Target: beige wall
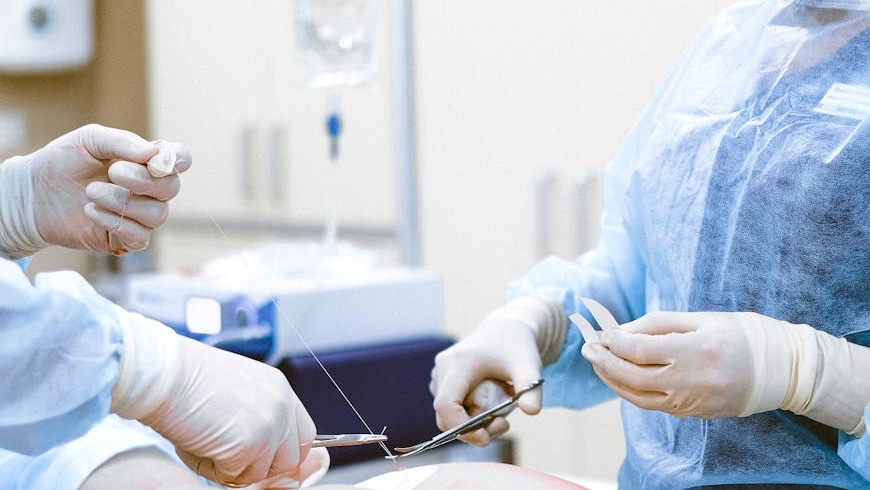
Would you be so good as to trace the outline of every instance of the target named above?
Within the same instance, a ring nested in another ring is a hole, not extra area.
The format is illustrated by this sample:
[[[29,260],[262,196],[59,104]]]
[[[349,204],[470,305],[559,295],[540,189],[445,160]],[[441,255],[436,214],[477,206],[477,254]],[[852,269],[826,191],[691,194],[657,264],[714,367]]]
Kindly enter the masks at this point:
[[[25,141],[14,153],[26,153],[38,148],[60,135],[85,124],[93,122],[127,129],[146,136],[148,128],[144,46],[143,9],[142,0],[95,0],[95,50],[93,59],[83,68],[63,73],[44,75],[10,75],[0,73],[0,111],[14,111],[25,116],[27,134]],[[29,271],[32,274],[42,270],[73,269],[86,273],[92,260],[92,254],[53,248],[37,254]]]

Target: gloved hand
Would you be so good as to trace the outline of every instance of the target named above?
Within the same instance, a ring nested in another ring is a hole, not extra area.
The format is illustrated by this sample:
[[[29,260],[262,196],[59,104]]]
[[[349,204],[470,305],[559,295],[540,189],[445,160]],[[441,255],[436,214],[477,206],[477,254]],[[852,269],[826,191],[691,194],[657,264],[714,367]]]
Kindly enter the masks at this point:
[[[471,416],[495,405],[498,400],[481,401],[478,388],[485,379],[500,382],[507,393],[513,395],[512,386],[523,387],[541,378],[541,367],[556,360],[564,342],[566,331],[566,319],[560,305],[538,298],[519,299],[493,312],[467,337],[436,356],[430,388],[433,395],[438,428],[446,430],[466,421]],[[493,438],[507,431],[510,427],[504,417],[497,417],[487,427],[461,436],[461,440],[478,445],[486,445]],[[523,412],[532,415],[540,412],[542,403],[542,390],[534,390],[519,398],[518,405]]]
[[[599,377],[620,396],[641,408],[663,411],[678,416],[694,416],[704,418],[743,416],[782,408],[852,434],[864,434],[863,410],[870,399],[870,383],[866,374],[870,368],[870,349],[846,341],[805,325],[796,325],[753,313],[696,312],[692,313],[655,312],[621,326],[602,331],[599,344],[585,344],[582,353],[592,364]]]
[[[21,211],[27,214],[20,220],[25,231],[21,246],[27,254],[35,252],[32,248],[51,244],[72,248],[108,252],[118,255],[147,247],[152,230],[164,223],[168,215],[168,200],[176,196],[179,190],[179,173],[188,169],[191,163],[190,154],[179,144],[163,142],[149,142],[130,132],[91,124],[60,137],[30,155],[15,160],[28,162],[27,167],[18,165],[22,171],[29,169],[32,185],[32,208]]]
[[[112,411],[125,418],[136,419],[151,427],[175,445],[178,456],[196,473],[223,485],[244,486],[281,475],[305,475],[300,465],[305,461],[316,432],[314,423],[281,372],[263,363],[211,347],[181,336],[162,324],[118,308],[118,315],[122,322],[123,350],[119,377],[112,391]]]

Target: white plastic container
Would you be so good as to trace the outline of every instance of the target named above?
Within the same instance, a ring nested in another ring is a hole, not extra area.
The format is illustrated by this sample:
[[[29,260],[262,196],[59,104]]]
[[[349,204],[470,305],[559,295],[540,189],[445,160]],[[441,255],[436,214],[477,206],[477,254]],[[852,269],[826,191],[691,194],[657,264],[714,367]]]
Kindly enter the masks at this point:
[[[0,3],[0,73],[24,74],[68,71],[84,66],[92,57],[94,40],[93,30],[94,14],[93,0],[5,0]]]

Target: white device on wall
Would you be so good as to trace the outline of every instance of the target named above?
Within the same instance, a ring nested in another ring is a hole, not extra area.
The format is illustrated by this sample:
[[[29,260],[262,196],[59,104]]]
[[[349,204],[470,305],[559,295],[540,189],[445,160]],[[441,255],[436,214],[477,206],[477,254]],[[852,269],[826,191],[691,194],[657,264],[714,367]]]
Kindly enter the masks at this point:
[[[0,5],[0,73],[16,73],[20,74],[57,72],[75,69],[84,66],[92,57],[94,40],[93,27],[93,0],[1,0]]]

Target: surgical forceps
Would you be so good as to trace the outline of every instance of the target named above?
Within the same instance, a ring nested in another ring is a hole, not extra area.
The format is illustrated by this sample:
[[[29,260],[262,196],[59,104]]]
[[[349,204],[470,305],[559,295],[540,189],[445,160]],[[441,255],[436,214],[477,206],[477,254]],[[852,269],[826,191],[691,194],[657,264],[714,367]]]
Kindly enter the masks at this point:
[[[414,455],[440,446],[453,441],[462,435],[487,426],[495,417],[507,414],[512,410],[522,395],[539,387],[544,383],[544,379],[539,379],[528,385],[518,390],[513,397],[509,398],[495,406],[472,417],[467,421],[437,435],[428,441],[408,447],[398,447],[393,449],[401,454],[386,456],[386,459],[394,460]]]

